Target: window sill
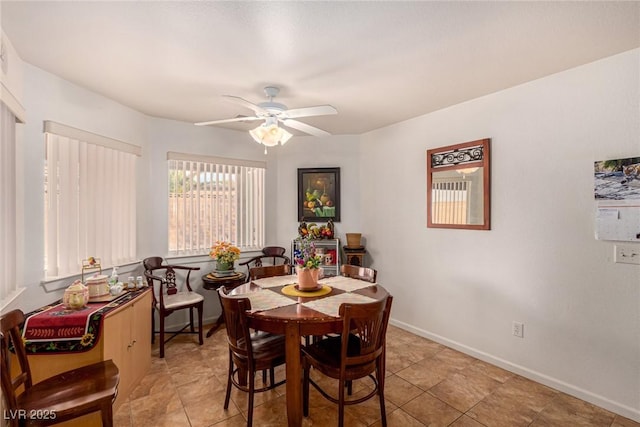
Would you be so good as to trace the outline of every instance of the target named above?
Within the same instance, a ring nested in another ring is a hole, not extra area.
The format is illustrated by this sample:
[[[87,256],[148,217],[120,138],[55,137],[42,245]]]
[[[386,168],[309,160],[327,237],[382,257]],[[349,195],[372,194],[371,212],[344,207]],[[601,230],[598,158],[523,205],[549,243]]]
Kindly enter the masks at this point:
[[[20,287],[13,291],[3,299],[1,300],[0,301],[0,312],[4,313],[6,309],[10,306],[19,298],[21,294],[23,294],[26,289],[25,287]],[[20,306],[22,304],[16,304],[16,306]]]
[[[40,281],[40,284],[45,288],[47,292],[54,291],[62,288],[55,285],[57,283],[62,281],[65,289],[70,284],[68,280],[74,280],[82,278],[82,273],[75,273],[75,274],[53,277],[48,277]],[[119,276],[123,277],[127,273],[133,271],[137,266],[141,264],[141,260],[135,260],[117,266],[119,270]],[[107,271],[111,271],[114,267],[102,268],[102,274],[106,274]],[[91,275],[95,274],[95,271],[90,271]]]

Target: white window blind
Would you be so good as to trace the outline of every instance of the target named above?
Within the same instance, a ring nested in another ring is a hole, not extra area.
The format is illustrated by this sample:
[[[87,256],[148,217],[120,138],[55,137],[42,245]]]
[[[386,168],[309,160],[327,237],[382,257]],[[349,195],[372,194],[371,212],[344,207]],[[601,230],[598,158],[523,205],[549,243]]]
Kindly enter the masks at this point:
[[[261,162],[200,156],[169,152],[168,157],[169,188],[168,213],[169,222],[168,227],[169,253],[174,255],[207,253],[212,245],[219,240],[230,241],[242,250],[254,250],[264,246],[265,178],[266,163]]]
[[[4,102],[0,102],[0,221],[0,234],[3,240],[0,246],[0,302],[5,300],[17,289],[16,276],[16,247],[17,241],[16,228],[17,224],[16,215],[16,150],[15,127],[16,118],[10,109],[6,106]]]
[[[466,180],[447,179],[442,181],[433,180],[432,189],[432,217],[434,223],[451,224],[467,224],[470,206],[469,199],[471,182]]]
[[[45,122],[46,159],[45,166],[45,267],[48,278],[80,273],[83,259],[93,256],[100,257],[104,268],[135,260],[136,254],[136,156],[140,154],[140,148],[129,144],[51,122]]]

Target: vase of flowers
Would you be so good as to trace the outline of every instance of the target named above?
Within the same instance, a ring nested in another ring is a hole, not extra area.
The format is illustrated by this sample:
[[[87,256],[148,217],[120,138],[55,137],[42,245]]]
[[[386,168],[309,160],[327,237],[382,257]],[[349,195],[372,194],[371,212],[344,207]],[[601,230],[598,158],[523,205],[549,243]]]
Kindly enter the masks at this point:
[[[316,289],[318,286],[318,281],[320,273],[320,267],[322,260],[322,256],[316,254],[316,249],[313,240],[308,236],[306,236],[297,238],[298,243],[297,247],[294,251],[294,261],[296,268],[298,279],[298,288],[301,290]]]
[[[240,258],[240,249],[229,242],[221,241],[217,241],[215,245],[210,248],[209,256],[216,261],[216,272],[234,272],[234,262]]]

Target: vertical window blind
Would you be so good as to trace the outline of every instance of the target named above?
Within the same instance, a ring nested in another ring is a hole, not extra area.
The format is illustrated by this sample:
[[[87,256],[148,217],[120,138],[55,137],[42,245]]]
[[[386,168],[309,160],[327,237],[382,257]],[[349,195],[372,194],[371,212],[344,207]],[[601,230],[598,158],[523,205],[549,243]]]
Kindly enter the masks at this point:
[[[82,261],[92,255],[101,258],[102,266],[112,266],[136,260],[136,161],[141,152],[139,147],[53,122],[45,122],[46,159],[45,166],[45,267],[47,278],[76,274],[81,271]]]
[[[434,181],[432,185],[432,217],[434,223],[455,224],[467,224],[467,220],[470,206],[469,199],[471,182],[464,180],[448,180],[444,181]]]
[[[16,118],[10,109],[4,103],[0,101],[0,233],[3,240],[0,246],[0,301],[7,299],[11,293],[17,289],[16,276],[16,267],[17,263],[16,252],[17,237],[16,232],[17,221],[16,216],[16,150],[15,127]]]
[[[167,154],[169,179],[168,206],[168,237],[169,253],[173,255],[207,253],[212,245],[218,240],[231,242],[243,250],[253,250],[263,247],[265,231],[265,179],[266,163],[262,162],[201,156],[171,152]]]

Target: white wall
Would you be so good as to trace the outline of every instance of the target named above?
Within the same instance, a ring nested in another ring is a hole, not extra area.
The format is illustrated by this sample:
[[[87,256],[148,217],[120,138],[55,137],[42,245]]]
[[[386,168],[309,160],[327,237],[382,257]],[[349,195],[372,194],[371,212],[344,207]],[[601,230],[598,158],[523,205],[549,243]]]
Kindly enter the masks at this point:
[[[341,184],[341,221],[335,223],[336,236],[345,242],[345,232],[359,232],[361,228],[361,206],[359,197],[360,187],[359,137],[346,135],[323,138],[307,137],[296,137],[284,146],[278,148],[277,188],[278,194],[278,204],[275,222],[278,233],[276,241],[276,245],[285,247],[290,252],[291,240],[297,236],[297,229],[299,224],[298,211],[298,195],[297,168],[339,167]]]
[[[363,135],[360,165],[362,177],[360,203],[362,207],[384,195],[385,204],[379,209],[361,209],[362,231],[368,239],[367,250],[373,254],[379,279],[394,295],[393,321],[397,324],[640,421],[640,266],[612,263],[613,243],[594,239],[593,161],[640,155],[639,64],[640,50],[634,50]],[[426,228],[426,149],[488,137],[492,139],[492,231],[475,231]],[[511,325],[513,320],[524,322],[524,340],[511,336]]]

